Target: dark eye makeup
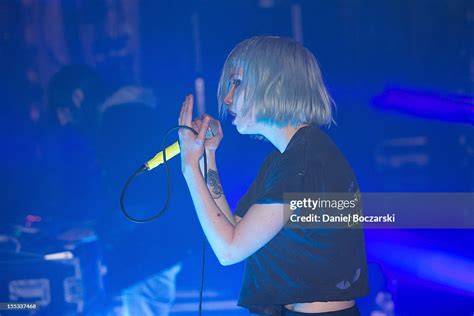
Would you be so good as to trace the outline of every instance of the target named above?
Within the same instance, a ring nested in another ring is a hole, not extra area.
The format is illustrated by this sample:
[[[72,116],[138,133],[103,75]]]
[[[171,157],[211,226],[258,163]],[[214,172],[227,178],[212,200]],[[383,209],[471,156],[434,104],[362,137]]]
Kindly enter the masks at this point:
[[[241,82],[241,79],[233,79],[232,82],[232,84],[236,87],[240,86]]]
[[[241,84],[241,79],[235,78],[231,78],[229,81],[228,89],[229,91],[232,87],[233,85],[236,88],[240,86]]]

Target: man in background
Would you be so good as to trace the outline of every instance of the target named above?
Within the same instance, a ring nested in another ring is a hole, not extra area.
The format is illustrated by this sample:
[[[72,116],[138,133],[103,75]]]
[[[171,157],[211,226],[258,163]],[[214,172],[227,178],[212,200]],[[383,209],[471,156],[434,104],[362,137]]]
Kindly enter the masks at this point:
[[[104,206],[91,212],[79,211],[85,221],[93,218],[93,233],[97,232],[107,267],[106,286],[109,293],[120,293],[124,315],[167,315],[175,298],[176,277],[181,269],[181,260],[189,254],[191,248],[189,240],[181,237],[182,233],[189,233],[187,226],[180,216],[190,202],[172,198],[169,211],[155,222],[142,225],[129,222],[120,212],[119,199],[121,188],[130,174],[145,161],[154,155],[161,146],[160,136],[164,130],[156,110],[154,94],[149,90],[134,85],[109,90],[93,68],[81,65],[70,65],[62,68],[51,80],[49,87],[49,102],[57,117],[61,133],[67,136],[61,139],[60,152],[67,157],[72,154],[74,162],[65,157],[58,176],[67,189],[71,189],[67,183],[74,183],[81,188],[62,192],[63,198],[59,199],[63,205],[74,204],[88,194],[97,185],[100,198],[82,200],[80,204],[96,204],[98,200],[104,200]],[[132,214],[137,217],[150,217],[163,202],[154,198],[158,193],[167,191],[165,178],[142,177],[134,183],[126,200],[128,208],[142,212]],[[179,163],[171,166],[171,174],[179,174]],[[186,189],[179,184],[172,187],[173,191]],[[143,202],[143,196],[149,196],[149,202]]]

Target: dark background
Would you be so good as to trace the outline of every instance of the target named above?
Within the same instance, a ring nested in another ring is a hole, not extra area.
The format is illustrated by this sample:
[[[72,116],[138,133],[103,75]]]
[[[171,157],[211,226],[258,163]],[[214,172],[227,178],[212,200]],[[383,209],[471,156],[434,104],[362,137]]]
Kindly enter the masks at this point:
[[[10,1],[0,2],[0,92],[1,186],[0,201],[2,227],[21,222],[28,213],[49,216],[46,200],[53,200],[64,194],[58,189],[44,190],[49,177],[42,164],[46,149],[40,142],[54,127],[54,114],[46,103],[46,89],[49,78],[64,64],[83,63],[95,66],[114,88],[129,84],[140,84],[155,91],[160,125],[151,129],[157,140],[143,156],[129,163],[138,166],[159,150],[163,132],[176,123],[181,102],[186,94],[194,92],[194,80],[198,77],[205,79],[205,111],[213,116],[217,116],[216,93],[220,71],[227,55],[238,42],[253,35],[277,35],[298,38],[292,23],[302,23],[302,43],[314,53],[321,67],[324,79],[337,106],[336,125],[327,131],[352,164],[364,192],[410,191],[431,192],[472,192],[474,185],[473,159],[474,31],[474,2],[461,0],[379,1],[346,0],[328,1],[292,1],[288,0],[250,1],[156,1],[146,0]],[[391,293],[396,315],[471,315],[474,311],[474,260],[472,230],[412,230],[374,230],[366,232],[368,260],[379,268],[380,278],[373,283],[371,296],[363,304],[374,307],[377,290]],[[217,156],[224,189],[230,204],[233,208],[255,176],[261,161],[272,148],[271,144],[239,135],[229,122],[223,122],[225,137]],[[214,300],[237,299],[243,264],[230,267],[220,267],[209,249],[205,284]],[[199,246],[193,246],[197,251],[186,259],[185,269],[178,280],[178,291],[198,290],[199,280]],[[179,160],[174,160],[174,198],[189,206],[189,196],[179,173]],[[192,207],[176,207],[169,212],[177,212],[175,225],[196,224]],[[181,232],[182,241],[202,238],[198,229]],[[160,200],[137,195],[148,209],[155,209]],[[165,186],[163,170],[152,177],[157,189]],[[156,260],[167,256],[166,251],[156,251]],[[299,10],[301,19],[292,18],[292,13]],[[136,243],[143,243],[147,236],[143,234]],[[195,300],[184,295],[178,301]],[[74,221],[74,215],[68,214],[65,219]],[[118,211],[111,216],[123,216]]]

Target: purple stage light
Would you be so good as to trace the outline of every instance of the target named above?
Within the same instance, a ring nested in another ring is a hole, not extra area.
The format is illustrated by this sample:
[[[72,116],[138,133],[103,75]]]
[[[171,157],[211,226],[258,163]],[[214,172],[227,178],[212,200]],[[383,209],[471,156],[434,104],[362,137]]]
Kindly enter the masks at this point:
[[[374,106],[383,109],[391,109],[416,116],[430,119],[434,119],[446,121],[473,124],[474,120],[474,96],[443,96],[438,94],[425,92],[413,91],[398,89],[388,89],[382,94],[373,99]]]
[[[461,291],[466,294],[474,296],[474,262],[469,258],[445,251],[424,249],[414,246],[405,246],[382,242],[374,242],[370,244],[369,253],[375,258],[383,261],[386,265],[391,266],[419,279],[442,285],[452,289]]]

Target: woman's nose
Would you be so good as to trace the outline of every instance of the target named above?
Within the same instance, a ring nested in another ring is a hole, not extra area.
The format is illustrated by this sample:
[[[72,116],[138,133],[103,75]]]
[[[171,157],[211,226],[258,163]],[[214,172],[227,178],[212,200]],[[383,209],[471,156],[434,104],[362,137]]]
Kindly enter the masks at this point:
[[[233,85],[232,86],[228,93],[224,98],[224,103],[229,106],[232,105],[233,101],[234,94],[235,88]]]

